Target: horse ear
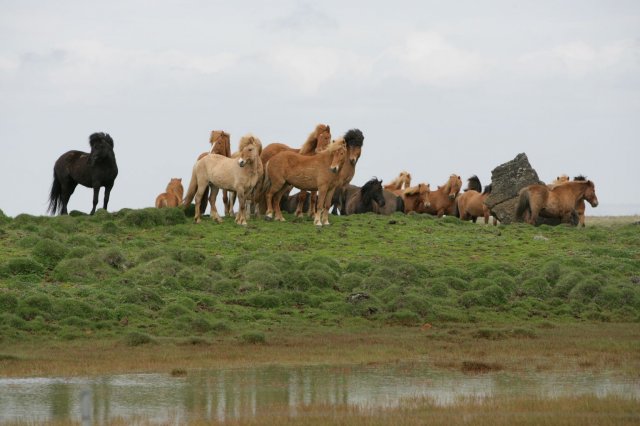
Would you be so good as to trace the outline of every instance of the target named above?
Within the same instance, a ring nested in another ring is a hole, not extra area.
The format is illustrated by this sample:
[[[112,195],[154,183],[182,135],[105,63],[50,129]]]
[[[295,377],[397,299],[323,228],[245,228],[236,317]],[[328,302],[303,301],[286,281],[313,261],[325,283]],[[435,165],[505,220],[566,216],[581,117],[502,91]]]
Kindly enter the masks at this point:
[[[105,137],[106,142],[110,145],[113,150],[114,147],[114,142],[110,135],[108,134],[106,134]]]

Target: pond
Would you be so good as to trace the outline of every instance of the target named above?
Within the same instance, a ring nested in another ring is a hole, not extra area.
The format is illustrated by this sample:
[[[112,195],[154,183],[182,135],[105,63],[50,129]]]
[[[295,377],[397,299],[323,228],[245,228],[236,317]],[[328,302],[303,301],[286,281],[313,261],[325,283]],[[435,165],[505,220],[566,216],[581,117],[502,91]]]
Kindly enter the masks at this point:
[[[96,425],[115,418],[181,422],[189,420],[224,420],[268,416],[276,411],[295,417],[305,405],[350,406],[362,408],[391,408],[415,398],[424,398],[438,405],[449,405],[468,397],[481,402],[484,398],[505,397],[520,397],[556,398],[567,396],[590,395],[598,397],[617,396],[640,401],[640,380],[636,377],[622,377],[618,375],[581,373],[574,374],[544,373],[521,374],[501,372],[473,375],[450,371],[433,370],[420,363],[399,363],[390,365],[354,366],[268,367],[203,371],[190,371],[187,375],[175,377],[169,374],[129,374],[81,378],[0,378],[0,423],[15,420],[41,421],[52,420],[81,420],[81,399],[86,399],[85,408]]]

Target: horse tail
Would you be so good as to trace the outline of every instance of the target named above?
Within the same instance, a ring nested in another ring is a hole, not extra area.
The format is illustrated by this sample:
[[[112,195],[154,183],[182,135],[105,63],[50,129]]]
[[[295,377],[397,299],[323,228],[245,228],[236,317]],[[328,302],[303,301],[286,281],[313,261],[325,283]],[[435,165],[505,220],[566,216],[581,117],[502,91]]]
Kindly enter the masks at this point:
[[[493,183],[489,184],[484,187],[484,192],[483,190],[482,194],[490,194],[492,191],[492,184]]]
[[[468,179],[468,183],[467,187],[464,191],[474,190],[478,192],[482,192],[482,187],[479,179],[477,175],[473,175]]]
[[[62,189],[61,184],[54,171],[54,177],[49,197],[49,204],[47,212],[55,215],[59,213],[62,209]]]
[[[525,188],[520,191],[519,198],[516,210],[516,219],[520,221],[524,219],[524,214],[528,209],[530,212],[530,198],[529,189]]]
[[[162,194],[158,195],[155,201],[155,207],[158,208],[168,207],[166,198],[165,193]]]
[[[459,218],[460,218],[460,214],[459,205],[460,197],[458,197],[454,200],[453,205],[453,216]]]
[[[189,185],[187,193],[182,202],[183,206],[189,206],[193,200],[197,191],[197,183],[196,166],[195,164],[192,170],[192,176]]]

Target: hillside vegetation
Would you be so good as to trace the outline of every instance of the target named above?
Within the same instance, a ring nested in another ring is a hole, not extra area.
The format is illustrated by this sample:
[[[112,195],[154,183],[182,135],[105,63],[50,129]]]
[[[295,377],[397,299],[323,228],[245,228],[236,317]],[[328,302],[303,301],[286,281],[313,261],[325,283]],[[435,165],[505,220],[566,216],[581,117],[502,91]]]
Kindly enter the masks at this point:
[[[530,329],[509,324],[569,322],[638,322],[640,318],[640,227],[636,224],[586,227],[480,226],[450,218],[415,215],[331,217],[332,225],[318,230],[309,219],[298,220],[289,215],[285,224],[251,219],[248,227],[236,226],[230,218],[220,225],[206,219],[198,226],[179,209],[124,210],[112,214],[101,210],[94,216],[37,217],[23,214],[11,219],[0,213],[0,341],[13,342],[45,337],[54,339],[123,338],[133,346],[157,337],[232,335],[250,343],[263,342],[269,330],[344,327],[420,326],[447,323],[494,324],[494,328],[477,328],[490,339],[534,332]]]

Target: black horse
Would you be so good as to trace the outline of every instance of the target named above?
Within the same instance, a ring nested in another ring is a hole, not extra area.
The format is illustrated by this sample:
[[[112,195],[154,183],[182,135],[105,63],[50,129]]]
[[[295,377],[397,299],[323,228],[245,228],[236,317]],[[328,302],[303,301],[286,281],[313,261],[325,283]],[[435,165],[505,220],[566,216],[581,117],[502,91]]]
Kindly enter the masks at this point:
[[[67,214],[67,204],[77,185],[77,183],[94,190],[92,214],[94,214],[98,202],[100,187],[105,187],[104,198],[104,209],[106,210],[111,190],[118,172],[115,156],[113,151],[114,143],[110,135],[105,133],[95,133],[90,136],[89,141],[91,152],[87,153],[75,150],[69,151],[58,158],[54,166],[54,178],[50,193],[48,212],[55,214]]]
[[[374,178],[364,184],[363,187],[351,194],[348,198],[346,202],[344,214],[360,214],[374,211],[374,201],[378,206],[385,207],[385,201],[383,193],[382,181]]]

